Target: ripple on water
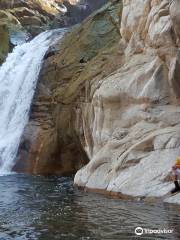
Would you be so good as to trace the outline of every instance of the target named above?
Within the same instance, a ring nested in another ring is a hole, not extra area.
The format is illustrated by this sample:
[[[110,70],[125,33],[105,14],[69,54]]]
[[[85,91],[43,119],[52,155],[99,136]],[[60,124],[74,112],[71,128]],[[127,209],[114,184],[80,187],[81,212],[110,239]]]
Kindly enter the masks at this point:
[[[20,174],[14,174],[7,176],[0,176],[0,190],[1,194],[0,201],[0,240],[76,240],[116,240],[137,239],[134,233],[135,228],[139,226],[152,229],[174,229],[174,234],[148,235],[138,237],[138,239],[162,239],[166,240],[171,239],[180,239],[179,220],[180,207],[168,204],[149,204],[137,202],[123,201],[111,199],[105,197],[97,194],[85,193],[78,190],[73,187],[73,180],[70,178],[32,176]]]

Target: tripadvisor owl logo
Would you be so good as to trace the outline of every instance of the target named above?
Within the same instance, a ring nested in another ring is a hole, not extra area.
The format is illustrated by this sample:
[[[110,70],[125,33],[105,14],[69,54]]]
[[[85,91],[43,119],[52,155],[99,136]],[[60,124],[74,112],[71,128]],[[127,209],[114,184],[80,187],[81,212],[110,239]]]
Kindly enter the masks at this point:
[[[135,230],[135,234],[139,236],[145,234],[172,234],[174,230],[172,229],[165,229],[167,228],[159,229],[151,229],[139,227],[136,227]]]
[[[135,234],[140,236],[141,235],[143,234],[143,228],[141,227],[137,227],[135,230]]]

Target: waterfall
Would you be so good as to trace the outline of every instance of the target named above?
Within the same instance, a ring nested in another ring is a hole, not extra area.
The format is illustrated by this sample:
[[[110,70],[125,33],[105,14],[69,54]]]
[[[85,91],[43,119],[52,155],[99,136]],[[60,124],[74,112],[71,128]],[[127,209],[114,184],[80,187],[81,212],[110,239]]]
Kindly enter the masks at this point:
[[[15,160],[17,153],[22,133],[26,124],[28,120],[29,113],[30,107],[35,90],[37,82],[43,59],[50,45],[54,44],[57,39],[59,39],[63,36],[64,30],[57,30],[47,31],[41,34],[36,37],[31,41],[23,44],[16,47],[13,52],[9,54],[7,58],[5,63],[0,67],[0,175],[10,173],[15,163]]]

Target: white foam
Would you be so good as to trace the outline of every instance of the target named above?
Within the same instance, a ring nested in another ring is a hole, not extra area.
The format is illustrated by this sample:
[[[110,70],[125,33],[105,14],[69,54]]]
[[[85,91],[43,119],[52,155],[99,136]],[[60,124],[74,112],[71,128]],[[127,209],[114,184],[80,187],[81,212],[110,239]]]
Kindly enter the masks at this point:
[[[31,103],[35,90],[39,74],[44,56],[49,47],[55,40],[63,36],[64,30],[56,30],[52,31],[47,31],[39,35],[30,42],[21,45],[16,47],[12,53],[8,55],[5,63],[1,66],[0,71],[0,174],[6,174],[10,172],[15,163],[15,158],[17,154],[21,136],[24,128],[27,122]]]

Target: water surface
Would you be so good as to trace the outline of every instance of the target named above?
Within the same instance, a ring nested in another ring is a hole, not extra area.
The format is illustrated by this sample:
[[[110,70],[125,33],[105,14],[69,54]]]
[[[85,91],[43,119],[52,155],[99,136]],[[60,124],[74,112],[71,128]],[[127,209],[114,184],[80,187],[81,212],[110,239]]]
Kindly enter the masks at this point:
[[[110,199],[97,194],[85,193],[73,187],[73,182],[71,178],[51,177],[31,176],[19,174],[13,174],[15,175],[3,176],[0,177],[0,240],[79,240],[100,240],[153,239],[180,239],[180,231],[179,227],[180,217],[180,208],[175,205],[163,204],[150,204],[135,202]],[[161,229],[165,228],[174,230],[174,234],[149,235],[135,236],[134,229],[138,226],[154,229]]]

